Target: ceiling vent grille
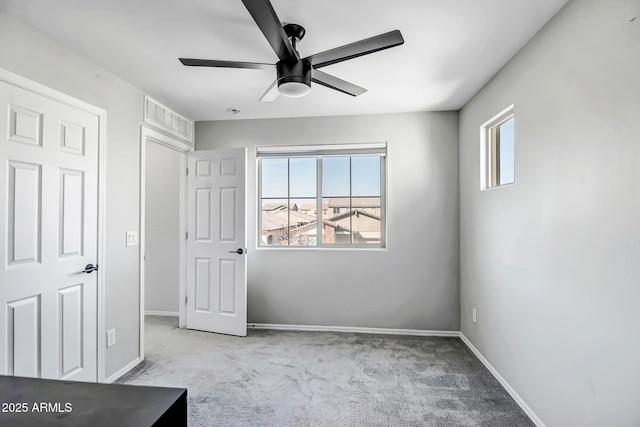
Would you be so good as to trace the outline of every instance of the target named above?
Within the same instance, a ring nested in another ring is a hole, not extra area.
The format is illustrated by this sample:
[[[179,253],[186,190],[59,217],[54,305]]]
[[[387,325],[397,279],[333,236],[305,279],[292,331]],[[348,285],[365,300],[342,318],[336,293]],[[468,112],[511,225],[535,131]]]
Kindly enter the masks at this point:
[[[193,146],[193,135],[194,125],[193,121],[189,120],[173,111],[149,97],[145,94],[144,103],[144,122],[174,135],[188,142]]]

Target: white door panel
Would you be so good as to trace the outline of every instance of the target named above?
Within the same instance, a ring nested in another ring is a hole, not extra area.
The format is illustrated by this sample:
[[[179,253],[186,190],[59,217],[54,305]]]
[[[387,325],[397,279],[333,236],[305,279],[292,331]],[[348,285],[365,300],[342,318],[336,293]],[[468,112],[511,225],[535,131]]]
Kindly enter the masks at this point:
[[[98,164],[99,117],[93,114],[0,81],[0,243],[0,316],[0,374],[86,381],[97,381],[97,273],[81,273],[85,265],[97,263]]]
[[[187,328],[242,336],[246,336],[246,209],[245,190],[246,148],[239,149],[196,151],[188,154],[188,165],[189,169],[187,205],[188,219],[187,261],[187,299],[186,322]]]

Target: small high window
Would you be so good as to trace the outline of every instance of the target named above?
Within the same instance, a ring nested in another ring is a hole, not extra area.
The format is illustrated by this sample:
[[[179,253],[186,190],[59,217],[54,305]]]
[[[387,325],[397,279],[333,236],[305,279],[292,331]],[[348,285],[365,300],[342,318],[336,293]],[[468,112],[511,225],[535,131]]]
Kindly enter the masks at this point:
[[[481,188],[486,189],[514,183],[515,181],[515,122],[513,106],[511,106],[481,126]]]

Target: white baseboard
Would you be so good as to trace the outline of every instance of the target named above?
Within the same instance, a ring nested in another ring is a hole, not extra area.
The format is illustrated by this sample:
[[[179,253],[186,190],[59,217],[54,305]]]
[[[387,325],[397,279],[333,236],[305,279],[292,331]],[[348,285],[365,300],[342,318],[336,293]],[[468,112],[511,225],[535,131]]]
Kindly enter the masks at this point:
[[[459,337],[500,383],[507,391],[515,401],[533,422],[538,427],[547,427],[543,422],[510,385],[476,347],[471,342],[461,331]]]
[[[144,360],[142,359],[144,358],[138,357],[128,364],[106,379],[105,379],[104,383],[111,383],[119,378],[128,372]]]
[[[167,311],[156,311],[146,310],[144,315],[164,316],[170,316],[179,317],[179,312]]]
[[[415,330],[413,329],[398,329],[382,328],[360,327],[329,326],[311,325],[270,324],[258,323],[248,323],[247,327],[251,329],[269,329],[276,330],[299,331],[330,332],[343,332],[360,333],[377,334],[400,335],[423,336],[446,337],[460,337],[460,331]]]

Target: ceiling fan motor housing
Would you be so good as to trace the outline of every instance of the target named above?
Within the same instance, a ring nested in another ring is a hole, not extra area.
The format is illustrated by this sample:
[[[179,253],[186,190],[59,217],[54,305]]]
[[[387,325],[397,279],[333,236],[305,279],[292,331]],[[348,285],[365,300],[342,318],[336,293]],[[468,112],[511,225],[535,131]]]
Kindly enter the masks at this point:
[[[290,83],[301,83],[310,88],[311,82],[312,66],[308,60],[299,59],[286,59],[280,61],[276,64],[278,80],[278,87],[280,88],[283,84]],[[296,96],[290,94],[288,96]]]

